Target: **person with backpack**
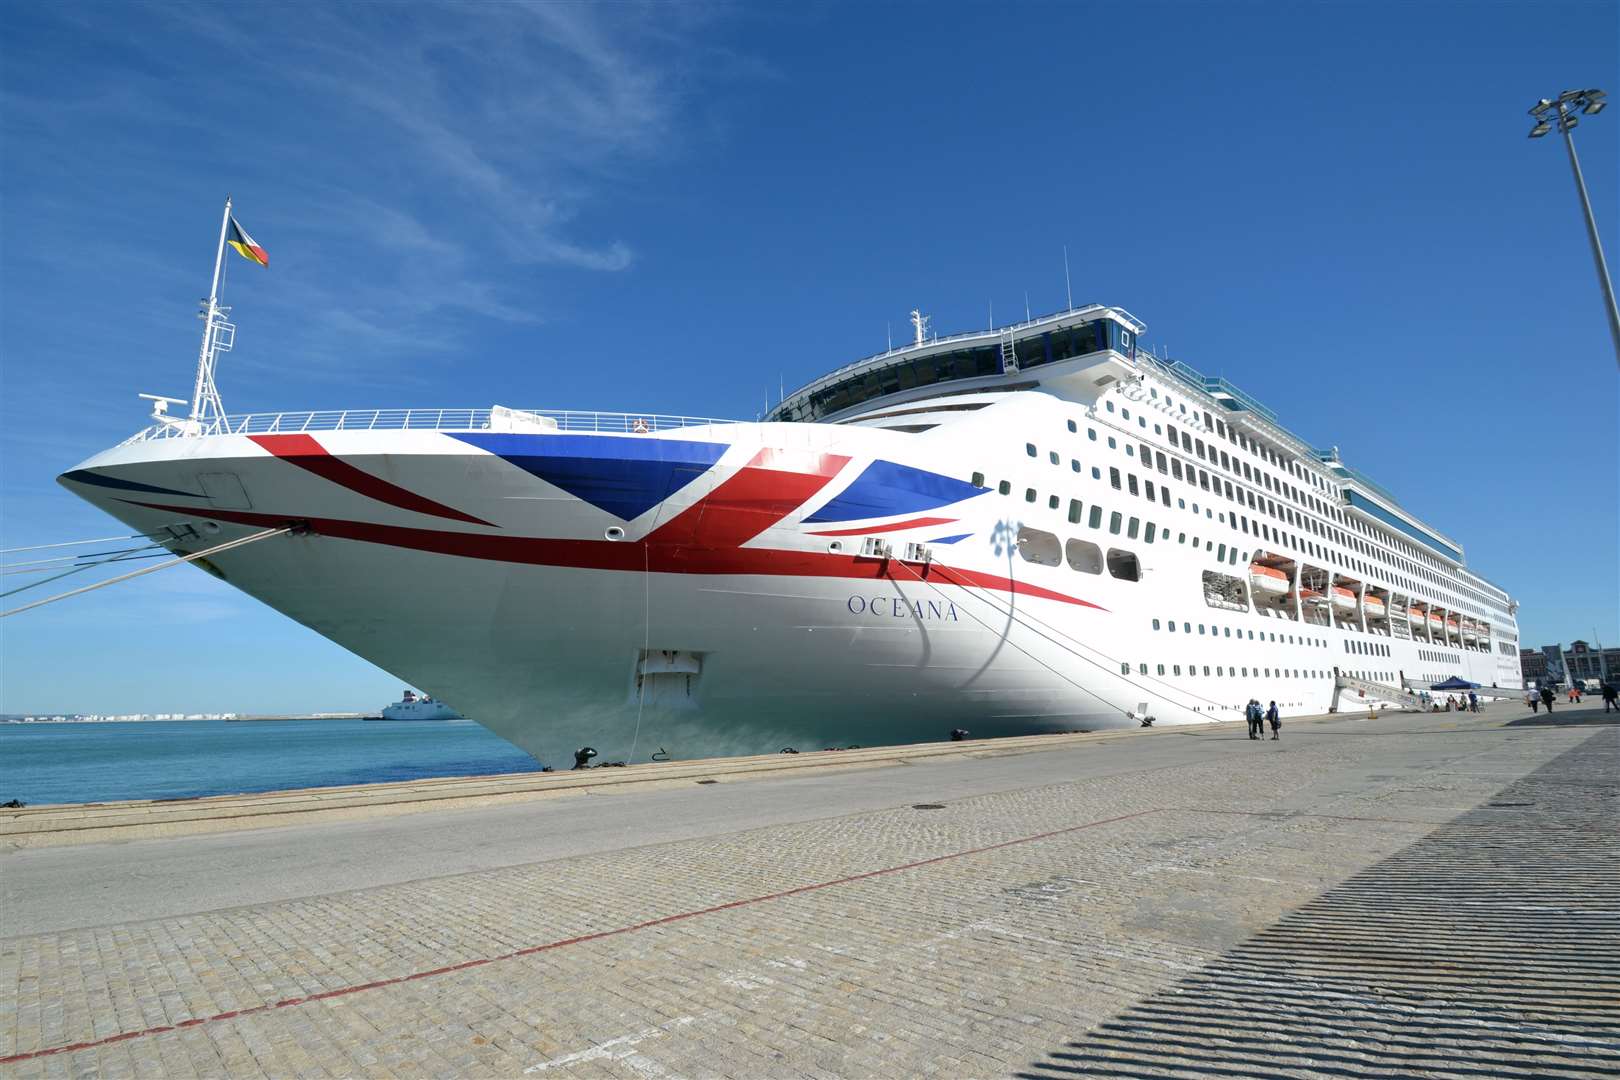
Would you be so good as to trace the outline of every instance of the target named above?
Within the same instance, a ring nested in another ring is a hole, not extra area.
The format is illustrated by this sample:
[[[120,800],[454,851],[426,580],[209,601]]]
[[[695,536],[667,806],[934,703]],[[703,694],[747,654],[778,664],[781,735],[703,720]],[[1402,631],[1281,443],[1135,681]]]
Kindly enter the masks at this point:
[[[1542,686],[1540,693],[1541,700],[1549,715],[1553,710],[1555,695],[1551,687],[1547,686]]]
[[[1280,712],[1274,700],[1270,702],[1269,707],[1265,715],[1270,725],[1272,732],[1272,740],[1275,741],[1279,739],[1280,735]]]
[[[1259,706],[1256,700],[1251,698],[1245,707],[1245,711],[1248,728],[1248,736],[1251,741],[1258,737],[1257,732],[1260,728]]]

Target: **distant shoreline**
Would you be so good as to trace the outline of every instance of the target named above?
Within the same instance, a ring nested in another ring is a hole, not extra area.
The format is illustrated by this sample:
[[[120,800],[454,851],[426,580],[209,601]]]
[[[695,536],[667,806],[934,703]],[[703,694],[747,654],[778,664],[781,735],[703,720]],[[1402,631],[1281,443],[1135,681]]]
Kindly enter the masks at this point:
[[[161,723],[188,722],[260,722],[334,720],[381,720],[381,715],[372,713],[346,712],[341,713],[293,714],[220,714],[200,716],[109,716],[61,715],[27,717],[19,715],[0,716],[0,724],[22,726],[53,724]]]

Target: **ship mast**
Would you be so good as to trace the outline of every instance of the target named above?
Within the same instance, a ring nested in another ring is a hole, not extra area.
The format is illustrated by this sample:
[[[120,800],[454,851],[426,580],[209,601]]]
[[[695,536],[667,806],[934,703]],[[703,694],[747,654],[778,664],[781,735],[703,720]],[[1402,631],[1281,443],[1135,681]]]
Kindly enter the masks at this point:
[[[223,254],[230,216],[231,200],[228,195],[223,210],[215,263],[209,296],[203,301],[199,316],[205,323],[201,342],[190,417],[192,423],[203,429],[210,423],[223,419],[224,412],[214,376],[218,353],[230,351],[234,342],[235,326],[226,320],[231,308],[219,305],[220,282],[223,263]]]
[[[910,319],[915,329],[915,346],[924,344],[929,322],[929,317],[921,313],[919,309],[913,309],[910,313]]]

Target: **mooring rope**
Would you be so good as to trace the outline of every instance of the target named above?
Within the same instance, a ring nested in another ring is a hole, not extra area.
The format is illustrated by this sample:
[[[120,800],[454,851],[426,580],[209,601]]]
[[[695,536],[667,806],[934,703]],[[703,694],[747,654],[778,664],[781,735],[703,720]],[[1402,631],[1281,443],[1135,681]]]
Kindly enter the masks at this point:
[[[216,545],[212,547],[165,562],[133,571],[89,585],[41,599],[1,613],[0,618],[8,617],[29,610],[174,566],[275,536],[283,535],[293,530],[291,525],[265,530]]]

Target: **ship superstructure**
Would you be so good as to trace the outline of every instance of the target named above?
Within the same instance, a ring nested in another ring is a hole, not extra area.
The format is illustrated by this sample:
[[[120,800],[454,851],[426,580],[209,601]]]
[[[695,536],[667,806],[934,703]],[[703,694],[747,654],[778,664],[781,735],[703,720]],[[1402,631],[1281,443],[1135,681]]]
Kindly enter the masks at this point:
[[[1238,388],[1137,348],[1143,325],[1121,308],[1090,306],[979,333],[928,339],[919,313],[917,341],[841,368],[790,395],[761,422],[515,409],[339,412],[167,418],[62,476],[63,484],[143,532],[175,525],[171,547],[189,552],[273,526],[295,531],[210,558],[207,569],[553,763],[587,743],[610,761],[940,739],[955,727],[982,735],[1234,719],[1252,696],[1299,715],[1327,709],[1337,671],[1396,687],[1458,676],[1488,686],[1519,686],[1514,601],[1466,567],[1461,544],[1424,523],[1331,451],[1316,450]]]

